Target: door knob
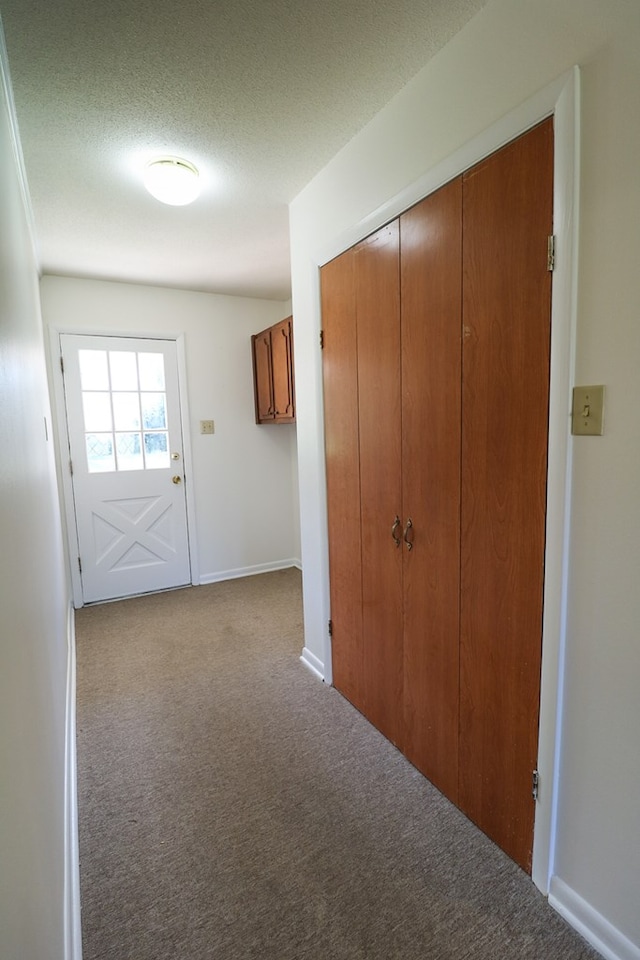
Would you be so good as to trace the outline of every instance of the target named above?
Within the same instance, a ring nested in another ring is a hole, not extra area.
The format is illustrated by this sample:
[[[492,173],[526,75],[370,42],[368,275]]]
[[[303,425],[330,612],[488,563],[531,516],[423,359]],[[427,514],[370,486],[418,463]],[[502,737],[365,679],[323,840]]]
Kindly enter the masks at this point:
[[[175,461],[176,461],[180,459],[180,454],[176,452],[175,452],[171,454],[171,459]]]
[[[175,484],[179,484],[182,482],[182,478],[178,475],[176,475],[172,477],[172,482]]]

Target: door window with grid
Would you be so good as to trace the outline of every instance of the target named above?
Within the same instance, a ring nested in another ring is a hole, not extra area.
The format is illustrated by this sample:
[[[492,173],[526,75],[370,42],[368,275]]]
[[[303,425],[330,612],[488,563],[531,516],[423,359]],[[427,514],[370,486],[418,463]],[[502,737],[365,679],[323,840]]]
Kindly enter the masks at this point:
[[[100,349],[80,349],[78,353],[84,422],[85,448],[89,473],[158,469],[170,466],[167,424],[164,359],[163,354],[139,351],[115,351]]]

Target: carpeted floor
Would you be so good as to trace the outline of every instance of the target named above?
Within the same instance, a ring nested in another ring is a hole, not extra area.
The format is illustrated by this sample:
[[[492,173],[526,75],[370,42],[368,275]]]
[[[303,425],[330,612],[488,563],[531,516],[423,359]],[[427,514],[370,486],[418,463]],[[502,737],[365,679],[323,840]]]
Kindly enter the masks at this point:
[[[447,801],[334,690],[315,680],[301,665],[302,630],[300,574],[286,571],[86,608],[77,613],[79,806],[84,960],[397,960],[586,960],[597,956],[548,905],[527,877]]]

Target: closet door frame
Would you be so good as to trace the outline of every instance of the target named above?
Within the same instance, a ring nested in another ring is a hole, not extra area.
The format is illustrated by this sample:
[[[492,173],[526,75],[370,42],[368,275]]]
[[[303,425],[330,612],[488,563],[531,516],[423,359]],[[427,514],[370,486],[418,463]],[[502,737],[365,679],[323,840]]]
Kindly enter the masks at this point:
[[[541,892],[547,895],[554,870],[558,768],[560,760],[561,715],[566,627],[566,602],[568,587],[568,549],[572,458],[569,415],[575,363],[575,348],[579,179],[579,71],[577,66],[515,109],[370,214],[315,252],[317,299],[319,303],[319,268],[455,177],[549,116],[554,116],[554,195],[553,228],[556,241],[555,266],[552,285],[552,311],[544,603],[538,756],[539,790],[535,814],[532,879]],[[325,631],[324,680],[331,683],[331,641]],[[328,571],[328,538],[325,530],[323,543],[324,571]],[[329,596],[328,581],[321,585],[326,604]],[[325,606],[324,625],[331,614]]]

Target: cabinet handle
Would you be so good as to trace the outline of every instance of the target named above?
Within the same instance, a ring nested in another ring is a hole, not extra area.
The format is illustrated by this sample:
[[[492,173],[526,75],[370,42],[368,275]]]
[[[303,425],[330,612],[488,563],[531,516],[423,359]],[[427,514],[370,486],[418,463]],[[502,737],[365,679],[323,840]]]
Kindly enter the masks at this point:
[[[401,522],[400,517],[396,515],[394,522],[391,529],[391,535],[394,541],[396,547],[400,547],[401,543],[401,538],[396,535],[397,528],[401,526]]]
[[[409,551],[413,550],[413,541],[408,539],[409,531],[413,529],[413,524],[411,518],[408,518],[403,533],[403,537]]]

